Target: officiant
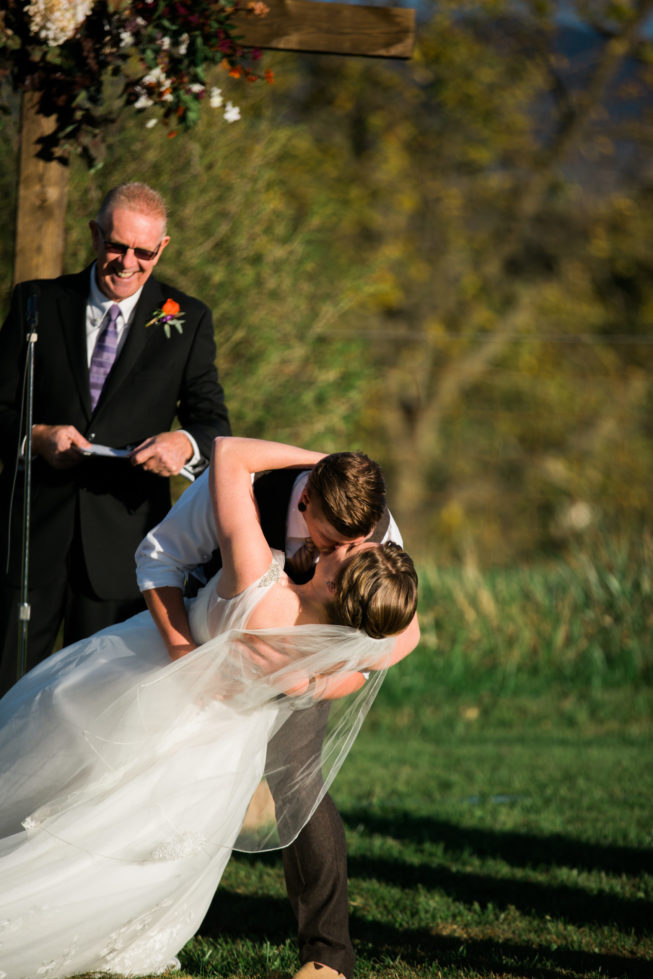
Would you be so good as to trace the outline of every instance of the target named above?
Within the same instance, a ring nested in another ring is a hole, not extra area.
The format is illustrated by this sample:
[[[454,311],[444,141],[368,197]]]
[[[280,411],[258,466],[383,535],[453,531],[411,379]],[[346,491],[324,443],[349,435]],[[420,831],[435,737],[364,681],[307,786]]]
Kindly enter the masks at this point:
[[[134,553],[143,536],[164,517],[170,505],[169,476],[182,472],[191,479],[206,467],[214,437],[230,433],[228,415],[216,368],[216,351],[211,312],[203,302],[155,279],[154,270],[168,242],[166,205],[158,193],[143,183],[127,183],[110,190],[90,228],[95,261],[81,273],[17,284],[0,337],[0,504],[3,517],[0,529],[0,694],[15,683],[21,587],[23,500],[21,406],[27,330],[36,327],[32,440],[32,476],[27,670],[50,654],[63,621],[65,646],[127,617],[144,608],[135,577]],[[106,449],[122,450],[116,457],[107,454]],[[180,428],[169,430],[177,417]]]

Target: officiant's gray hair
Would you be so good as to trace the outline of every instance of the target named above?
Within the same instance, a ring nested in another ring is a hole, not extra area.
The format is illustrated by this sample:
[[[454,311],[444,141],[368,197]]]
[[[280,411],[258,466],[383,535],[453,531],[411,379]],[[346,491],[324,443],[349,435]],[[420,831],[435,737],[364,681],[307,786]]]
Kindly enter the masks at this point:
[[[114,210],[121,207],[127,209],[158,217],[162,220],[164,234],[167,226],[167,208],[163,197],[156,191],[148,185],[142,182],[129,182],[117,186],[108,191],[100,207],[97,217],[97,223],[103,228],[105,221]]]

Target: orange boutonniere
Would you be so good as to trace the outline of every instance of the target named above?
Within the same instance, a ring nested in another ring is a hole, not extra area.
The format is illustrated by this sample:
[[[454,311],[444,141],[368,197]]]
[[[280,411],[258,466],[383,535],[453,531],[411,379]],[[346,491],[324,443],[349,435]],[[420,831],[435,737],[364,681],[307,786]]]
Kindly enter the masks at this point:
[[[163,304],[161,309],[156,311],[152,318],[146,324],[146,328],[161,322],[167,339],[171,336],[170,328],[173,327],[181,334],[183,331],[183,314],[180,306],[175,300],[168,298]]]

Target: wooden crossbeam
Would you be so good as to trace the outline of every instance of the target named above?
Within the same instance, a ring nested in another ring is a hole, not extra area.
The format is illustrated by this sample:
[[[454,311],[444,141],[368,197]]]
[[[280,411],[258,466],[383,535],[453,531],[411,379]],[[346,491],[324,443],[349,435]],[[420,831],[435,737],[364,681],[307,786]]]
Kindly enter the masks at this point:
[[[263,17],[239,14],[234,17],[234,23],[239,29],[242,43],[247,46],[286,51],[406,59],[412,56],[415,37],[415,10],[407,8],[365,6],[346,3],[319,2],[315,0],[265,0],[270,12]]]

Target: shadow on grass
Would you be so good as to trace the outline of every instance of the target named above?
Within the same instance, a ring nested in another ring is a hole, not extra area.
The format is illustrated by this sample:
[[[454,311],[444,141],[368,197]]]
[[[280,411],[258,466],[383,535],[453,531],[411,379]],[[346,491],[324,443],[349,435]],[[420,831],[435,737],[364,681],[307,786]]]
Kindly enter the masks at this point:
[[[476,903],[482,907],[491,905],[496,909],[514,908],[522,914],[549,917],[579,926],[613,925],[624,931],[641,935],[649,932],[653,918],[653,903],[640,899],[625,899],[608,893],[597,895],[578,887],[542,884],[490,876],[486,874],[453,871],[445,867],[430,867],[426,865],[411,865],[401,862],[361,858],[349,858],[349,879],[365,878],[383,882],[409,890],[420,886],[430,890],[439,890],[451,898],[470,907]]]
[[[572,979],[590,974],[603,974],[614,979],[650,979],[652,972],[651,963],[616,955],[560,949],[487,939],[466,939],[440,934],[423,929],[400,929],[386,922],[371,922],[353,915],[352,930],[360,958],[371,964],[400,961],[410,967],[434,966],[473,969],[481,975],[527,976],[531,979]],[[294,935],[295,926],[286,901],[282,899],[242,895],[224,890],[219,891],[198,933],[205,939],[244,939],[255,942],[281,944]]]
[[[534,868],[544,865],[576,868],[580,870],[639,876],[644,873],[653,873],[653,850],[609,845],[590,844],[559,835],[539,836],[526,833],[499,831],[466,827],[457,824],[396,809],[384,814],[353,809],[347,810],[340,808],[342,817],[348,827],[363,827],[364,831],[391,837],[413,843],[443,843],[449,853],[471,852],[480,857],[500,858],[510,865]]]
[[[616,925],[621,929],[641,935],[649,932],[653,918],[653,903],[639,898],[628,899],[611,893],[594,894],[580,886],[541,883],[453,870],[440,864],[416,863],[349,855],[349,878],[372,879],[408,889],[420,886],[430,890],[436,889],[465,904],[493,905],[500,908],[514,907],[523,914],[546,915],[578,925]],[[521,833],[503,832],[461,827],[447,822],[397,813],[387,817],[349,811],[344,814],[345,821],[369,832],[406,840],[414,843],[427,842],[443,842],[450,853],[500,858],[510,865],[545,870],[555,867],[638,875],[652,871],[652,851],[585,844],[558,836],[542,837]]]
[[[653,917],[653,903],[605,892],[596,894],[580,886],[533,881],[458,870],[435,859],[415,863],[352,853],[349,858],[349,874],[354,890],[356,880],[372,880],[413,891],[418,887],[441,892],[461,904],[514,908],[520,913],[544,920],[547,916],[579,926],[614,926],[628,935],[648,935]],[[354,914],[351,927],[362,959],[369,963],[401,961],[408,967],[440,966],[476,970],[479,974],[552,979],[600,974],[619,979],[652,979],[653,962],[608,953],[590,952],[492,939],[470,939],[439,933],[437,920],[431,929],[404,928]],[[399,810],[381,814],[352,808],[342,814],[347,824],[365,834],[391,837],[413,845],[439,843],[445,845],[446,855],[502,858],[509,866],[537,870],[542,874],[557,867],[635,876],[653,871],[653,850],[590,844],[559,835],[547,836],[472,828]],[[296,926],[286,899],[239,894],[220,888],[200,930],[201,935],[281,944],[295,937]],[[248,858],[264,864],[279,863],[278,852]]]
[[[477,971],[481,975],[527,977],[535,979],[572,979],[590,974],[601,974],[616,979],[651,979],[651,963],[612,954],[545,947],[536,943],[532,945],[488,939],[471,939],[435,934],[423,929],[396,929],[386,923],[371,923],[353,918],[352,926],[360,956],[364,954],[363,946],[369,946],[369,958],[401,959],[407,966],[418,967],[436,964],[442,968],[451,967]]]
[[[266,896],[241,895],[220,886],[198,931],[205,938],[245,938],[258,941],[267,940],[274,944],[281,944],[289,938],[296,938],[297,927],[288,900]]]

